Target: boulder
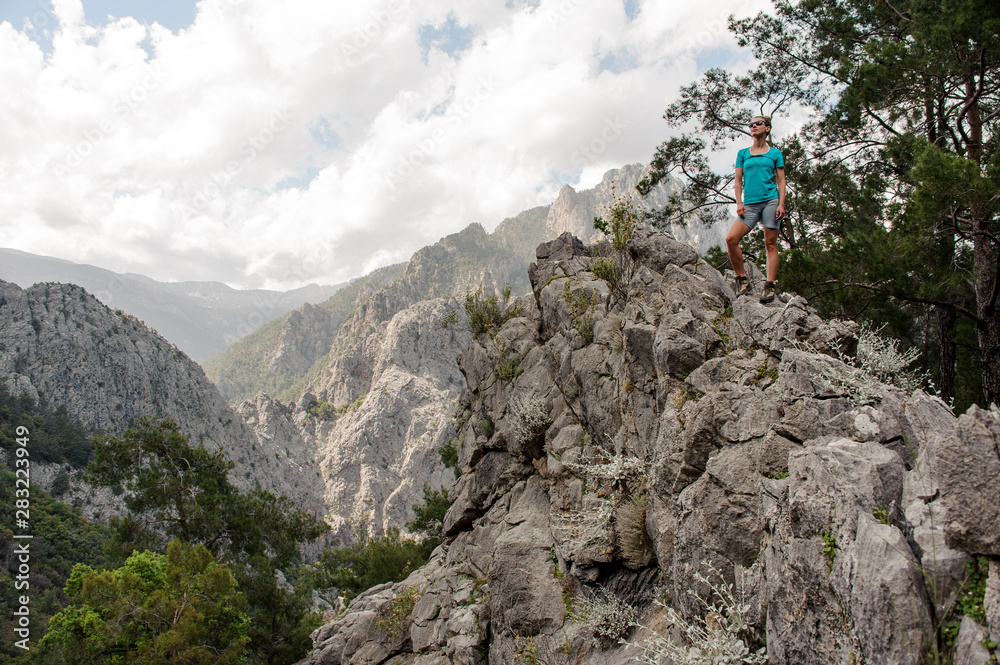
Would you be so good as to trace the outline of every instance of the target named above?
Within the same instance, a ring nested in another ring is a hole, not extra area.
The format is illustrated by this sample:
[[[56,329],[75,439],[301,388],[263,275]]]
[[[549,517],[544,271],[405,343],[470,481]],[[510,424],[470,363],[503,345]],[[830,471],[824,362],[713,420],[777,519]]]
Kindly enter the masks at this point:
[[[874,509],[900,503],[904,466],[897,454],[877,444],[843,439],[789,453],[788,499],[777,500],[770,524],[772,535],[765,550],[768,652],[771,664],[835,662],[866,662],[902,665],[918,661],[932,632],[930,605],[919,566],[898,526],[877,521]]]
[[[950,435],[938,437],[931,442],[932,461],[929,468],[939,488],[946,517],[945,538],[948,546],[968,553],[1000,557],[1000,505],[996,495],[1000,473],[1000,410],[995,406],[987,411],[974,406],[958,419],[957,430]]]
[[[676,240],[668,235],[654,232],[646,228],[641,228],[636,230],[628,244],[628,250],[634,260],[661,274],[669,266],[683,266],[696,263],[698,259],[698,254],[693,248]]]
[[[996,662],[989,652],[983,645],[983,641],[989,637],[986,629],[968,616],[963,616],[955,645],[955,654],[953,662],[957,665],[991,665]]]
[[[994,560],[989,563],[989,576],[987,580],[987,586],[984,599],[984,607],[987,621],[992,641],[1000,647],[1000,563]]]

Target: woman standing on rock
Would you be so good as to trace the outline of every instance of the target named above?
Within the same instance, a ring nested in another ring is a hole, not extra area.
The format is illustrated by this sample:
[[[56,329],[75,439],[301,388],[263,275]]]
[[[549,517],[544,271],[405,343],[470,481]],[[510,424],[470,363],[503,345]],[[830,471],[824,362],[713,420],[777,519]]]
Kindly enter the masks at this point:
[[[773,302],[776,292],[775,285],[778,263],[777,239],[781,221],[785,213],[785,179],[783,155],[780,150],[770,145],[771,121],[770,116],[755,116],[749,124],[749,129],[753,142],[752,146],[739,150],[735,170],[735,195],[739,220],[734,221],[726,237],[728,253],[736,275],[736,296],[747,294],[749,289],[740,242],[760,221],[764,228],[767,278],[760,299],[761,304]]]

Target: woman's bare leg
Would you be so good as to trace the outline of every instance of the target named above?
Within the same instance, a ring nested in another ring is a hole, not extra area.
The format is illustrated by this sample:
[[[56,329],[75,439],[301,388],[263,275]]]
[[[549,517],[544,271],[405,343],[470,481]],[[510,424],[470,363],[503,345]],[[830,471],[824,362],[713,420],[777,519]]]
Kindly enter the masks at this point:
[[[779,232],[777,229],[771,229],[764,227],[764,235],[766,254],[766,264],[767,280],[773,282],[776,280],[779,259],[777,243]]]
[[[738,221],[734,221],[726,237],[726,242],[728,254],[735,273],[739,277],[745,276],[745,269],[743,255],[740,247],[740,243],[743,237],[752,229],[743,222]]]

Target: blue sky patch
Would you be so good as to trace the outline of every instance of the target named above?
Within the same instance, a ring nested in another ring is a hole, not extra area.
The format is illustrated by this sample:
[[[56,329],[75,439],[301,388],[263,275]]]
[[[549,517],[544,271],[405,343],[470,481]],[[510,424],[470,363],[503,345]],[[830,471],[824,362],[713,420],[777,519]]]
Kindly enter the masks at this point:
[[[620,50],[616,52],[606,54],[600,60],[598,64],[598,73],[609,71],[616,75],[634,69],[639,65],[635,55],[625,50]]]
[[[343,142],[340,136],[332,127],[328,118],[324,116],[314,125],[310,129],[310,135],[317,144],[328,149],[334,149],[343,147]]]
[[[320,168],[310,165],[300,168],[298,173],[283,180],[275,185],[275,191],[279,191],[285,189],[307,189],[310,184],[320,172]]]
[[[92,25],[106,25],[109,15],[119,19],[130,15],[141,23],[151,24],[155,21],[175,32],[190,25],[195,17],[195,0],[174,0],[168,3],[156,0],[83,0],[84,11],[87,22]],[[1,0],[0,5],[0,21],[10,22],[16,30],[26,31],[27,36],[37,42],[45,52],[51,52],[51,34],[58,26],[50,0]],[[149,52],[148,44],[143,47]]]
[[[627,16],[631,21],[637,18],[640,12],[640,0],[624,0],[624,10]]]
[[[449,13],[445,22],[439,25],[421,25],[418,30],[418,37],[424,62],[428,62],[428,56],[431,49],[438,49],[450,56],[454,56],[467,48],[471,42],[474,34],[474,29],[470,26],[461,26],[453,13]]]
[[[720,67],[725,68],[732,63],[737,58],[738,54],[736,50],[732,48],[723,47],[704,51],[697,53],[696,58],[697,68],[699,76],[706,71],[713,68]]]

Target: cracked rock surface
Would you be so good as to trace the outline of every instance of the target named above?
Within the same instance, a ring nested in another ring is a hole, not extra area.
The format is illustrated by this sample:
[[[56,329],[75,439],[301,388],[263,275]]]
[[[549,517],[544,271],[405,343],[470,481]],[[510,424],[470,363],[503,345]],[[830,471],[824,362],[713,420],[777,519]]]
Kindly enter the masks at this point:
[[[465,381],[459,398],[457,446],[460,470],[444,525],[446,539],[427,564],[401,583],[378,586],[360,595],[343,614],[316,631],[309,665],[359,663],[561,663],[610,664],[635,662],[640,651],[616,638],[642,641],[651,632],[667,633],[666,615],[656,596],[691,621],[705,616],[705,608],[690,592],[707,595],[702,575],[734,586],[747,609],[751,647],[766,644],[770,664],[832,663],[907,664],[918,663],[933,645],[935,623],[949,607],[969,555],[993,556],[986,600],[987,630],[995,630],[998,614],[996,487],[1000,487],[1000,411],[975,409],[957,419],[937,397],[882,386],[876,399],[862,400],[832,379],[845,369],[839,354],[852,350],[854,323],[822,320],[796,295],[767,305],[736,296],[721,275],[668,235],[640,228],[627,249],[627,300],[592,272],[596,261],[608,257],[606,245],[585,245],[568,233],[540,246],[529,272],[533,295],[522,299],[523,314],[471,340],[458,358]],[[607,640],[592,609],[607,599],[635,609],[638,624]],[[403,635],[385,634],[373,619],[407,593],[418,595]],[[543,414],[541,425],[524,421],[527,403]],[[497,371],[514,357],[517,371]]]

